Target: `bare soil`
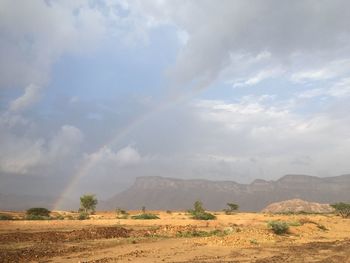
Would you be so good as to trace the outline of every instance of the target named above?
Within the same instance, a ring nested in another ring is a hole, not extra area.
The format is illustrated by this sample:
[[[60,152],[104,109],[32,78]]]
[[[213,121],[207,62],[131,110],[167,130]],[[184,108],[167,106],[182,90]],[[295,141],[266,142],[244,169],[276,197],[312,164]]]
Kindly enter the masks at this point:
[[[217,219],[212,221],[203,221],[193,220],[184,212],[174,212],[170,214],[160,211],[153,211],[161,218],[156,220],[116,219],[115,212],[99,212],[90,219],[81,221],[73,220],[25,221],[27,220],[0,221],[0,262],[179,262],[257,262],[261,263],[274,262],[350,262],[350,219],[343,219],[334,215],[279,215],[255,213],[239,213],[232,215],[216,213]],[[290,231],[284,235],[276,235],[266,226],[269,220],[282,220],[290,223]],[[15,213],[16,218],[21,218],[22,213]],[[69,212],[58,212],[66,216]]]

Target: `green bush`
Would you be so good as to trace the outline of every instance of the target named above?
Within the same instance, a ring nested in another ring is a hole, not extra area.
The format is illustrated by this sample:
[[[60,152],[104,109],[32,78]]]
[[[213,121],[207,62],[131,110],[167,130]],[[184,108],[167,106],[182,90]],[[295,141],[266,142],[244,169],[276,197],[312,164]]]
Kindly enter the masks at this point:
[[[210,213],[206,212],[202,212],[198,213],[192,214],[192,218],[198,220],[212,220],[216,219],[216,216]]]
[[[5,214],[0,214],[0,220],[14,220],[14,219],[11,215]]]
[[[210,213],[206,212],[202,205],[203,204],[199,201],[196,201],[194,204],[194,208],[193,210],[191,209],[187,211],[192,215],[193,220],[194,219],[199,220],[212,220],[216,219],[216,216]]]
[[[130,217],[133,219],[143,219],[147,220],[154,219],[159,219],[159,217],[157,215],[149,213],[144,213],[142,214],[137,215]]]
[[[350,217],[350,203],[346,203],[340,202],[338,203],[332,204],[331,206],[335,209],[336,213],[340,215],[341,217],[345,218]]]
[[[85,212],[81,212],[78,217],[77,219],[80,220],[85,220],[89,219],[89,213]]]
[[[287,222],[279,221],[269,221],[268,224],[268,226],[272,229],[274,233],[279,235],[287,233],[289,229],[289,226]]]
[[[26,213],[27,216],[34,216],[49,217],[50,215],[50,211],[48,209],[44,208],[31,208],[27,210]]]

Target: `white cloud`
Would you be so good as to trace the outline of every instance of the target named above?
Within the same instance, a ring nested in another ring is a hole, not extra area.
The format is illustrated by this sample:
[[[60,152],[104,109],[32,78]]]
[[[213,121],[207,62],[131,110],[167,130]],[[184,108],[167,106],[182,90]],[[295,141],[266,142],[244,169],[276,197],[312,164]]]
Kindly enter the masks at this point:
[[[19,136],[9,130],[3,129],[0,133],[1,146],[0,153],[0,171],[2,172],[20,174],[28,174],[37,172],[38,170],[47,172],[49,170],[55,171],[62,164],[66,165],[70,161],[75,158],[83,138],[83,136],[80,130],[73,126],[63,125],[54,137],[49,140],[43,138],[30,136],[26,134]]]
[[[133,165],[138,163],[142,161],[143,159],[135,148],[131,146],[127,146],[123,148],[116,152],[115,152],[107,146],[104,146],[97,151],[91,154],[86,156],[86,159],[94,165],[91,166],[104,166],[104,165],[108,166],[119,167],[123,167]]]
[[[236,103],[228,103],[221,101],[201,101],[196,103],[198,117],[211,128],[210,137],[206,137],[206,132],[203,132],[202,139],[208,143],[212,140],[211,136],[215,137],[215,143],[198,151],[202,156],[207,156],[208,162],[219,161],[229,163],[243,174],[245,169],[249,166],[256,166],[253,177],[259,177],[259,169],[265,170],[265,174],[260,176],[271,178],[275,178],[287,173],[306,173],[323,176],[347,173],[349,169],[347,158],[350,153],[350,141],[348,137],[350,130],[349,125],[343,125],[350,122],[349,117],[342,115],[336,116],[329,113],[316,113],[309,115],[301,115],[273,103],[265,104],[257,98]],[[307,165],[303,164],[294,160],[308,160]],[[258,160],[251,164],[251,158]]]
[[[279,69],[267,69],[259,72],[255,75],[242,82],[233,83],[233,87],[237,87],[248,86],[256,85],[261,82],[267,79],[275,77],[276,77],[284,72],[283,71]]]
[[[175,86],[193,84],[205,86],[211,84],[232,62],[232,57],[247,56],[255,57],[261,54],[269,54],[269,63],[264,65],[260,68],[248,68],[243,77],[247,76],[257,76],[248,82],[253,84],[260,80],[259,73],[270,68],[280,67],[280,70],[287,71],[291,74],[295,73],[294,78],[299,80],[312,79],[310,80],[330,78],[330,72],[314,69],[320,65],[325,65],[334,60],[350,59],[350,29],[346,25],[350,23],[350,19],[346,11],[350,4],[346,1],[322,1],[293,2],[286,4],[275,0],[263,1],[224,1],[219,3],[211,1],[138,1],[130,6],[159,23],[173,23],[179,30],[188,33],[185,45],[179,52],[176,63],[169,73],[171,80]],[[243,60],[241,64],[235,63],[238,67],[246,67],[247,63]],[[240,79],[242,75],[230,76],[230,79]],[[304,72],[307,68],[309,72]]]
[[[306,98],[327,97],[331,97],[339,99],[343,99],[349,97],[350,95],[350,79],[348,76],[347,78],[343,78],[339,80],[332,84],[329,84],[329,86],[321,88],[316,88],[307,90],[298,95],[300,99],[301,98]]]
[[[0,31],[1,35],[0,44],[0,88],[13,88],[24,87],[31,83],[40,86],[46,86],[50,79],[52,65],[64,54],[80,54],[91,53],[101,44],[108,39],[118,43],[123,43],[129,45],[144,42],[147,28],[141,16],[128,11],[128,5],[122,3],[106,1],[98,3],[87,1],[19,1],[5,0],[0,2]]]
[[[35,103],[40,99],[41,93],[41,87],[33,84],[31,84],[25,88],[25,90],[24,94],[20,97],[11,102],[10,107],[10,111],[17,112],[23,111]]]

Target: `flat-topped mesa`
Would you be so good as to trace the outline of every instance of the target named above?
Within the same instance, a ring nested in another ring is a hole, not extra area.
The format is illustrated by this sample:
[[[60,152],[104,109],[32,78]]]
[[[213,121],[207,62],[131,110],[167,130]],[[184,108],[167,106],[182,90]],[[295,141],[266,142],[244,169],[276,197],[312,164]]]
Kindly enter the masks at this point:
[[[160,209],[185,210],[191,208],[193,204],[196,200],[201,200],[207,209],[216,210],[221,210],[226,207],[226,203],[237,203],[242,211],[259,211],[268,205],[272,203],[296,198],[311,201],[309,202],[330,203],[343,201],[346,202],[350,201],[350,175],[345,175],[334,177],[321,178],[313,176],[301,175],[287,175],[275,181],[269,181],[258,179],[249,184],[241,184],[231,181],[214,181],[199,179],[186,180],[155,176],[137,178],[134,184],[128,189],[114,196],[107,201],[111,208],[118,207],[122,207],[126,209],[138,209],[143,206],[145,206],[150,209]]]
[[[214,181],[202,179],[182,179],[166,177],[154,176],[144,176],[140,177],[137,177],[134,184],[130,188],[137,189],[142,189],[173,188],[173,189],[186,187],[187,188],[204,188],[202,189],[208,188],[212,189],[214,188],[224,190],[234,190],[239,188],[239,186],[245,186],[232,181]]]

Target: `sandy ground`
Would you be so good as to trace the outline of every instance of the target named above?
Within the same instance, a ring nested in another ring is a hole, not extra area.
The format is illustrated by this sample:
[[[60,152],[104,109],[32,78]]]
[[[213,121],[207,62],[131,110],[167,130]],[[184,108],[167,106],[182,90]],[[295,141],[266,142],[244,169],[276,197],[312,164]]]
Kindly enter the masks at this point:
[[[159,211],[153,211],[161,218],[156,220],[116,219],[115,212],[99,212],[89,220],[80,221],[76,220],[26,221],[25,220],[9,221],[0,221],[0,262],[350,262],[350,219],[343,219],[334,215],[273,215],[257,213],[240,213],[233,215],[227,215],[217,212],[217,219],[212,221],[203,221],[193,220],[184,212],[174,212],[170,214]],[[282,220],[290,223],[290,232],[285,235],[276,235],[266,226],[269,220]],[[218,234],[211,234],[207,236],[188,236],[183,233],[195,233],[199,231],[209,232],[219,230]],[[69,215],[68,211],[59,213]],[[20,213],[15,215],[21,217]]]

